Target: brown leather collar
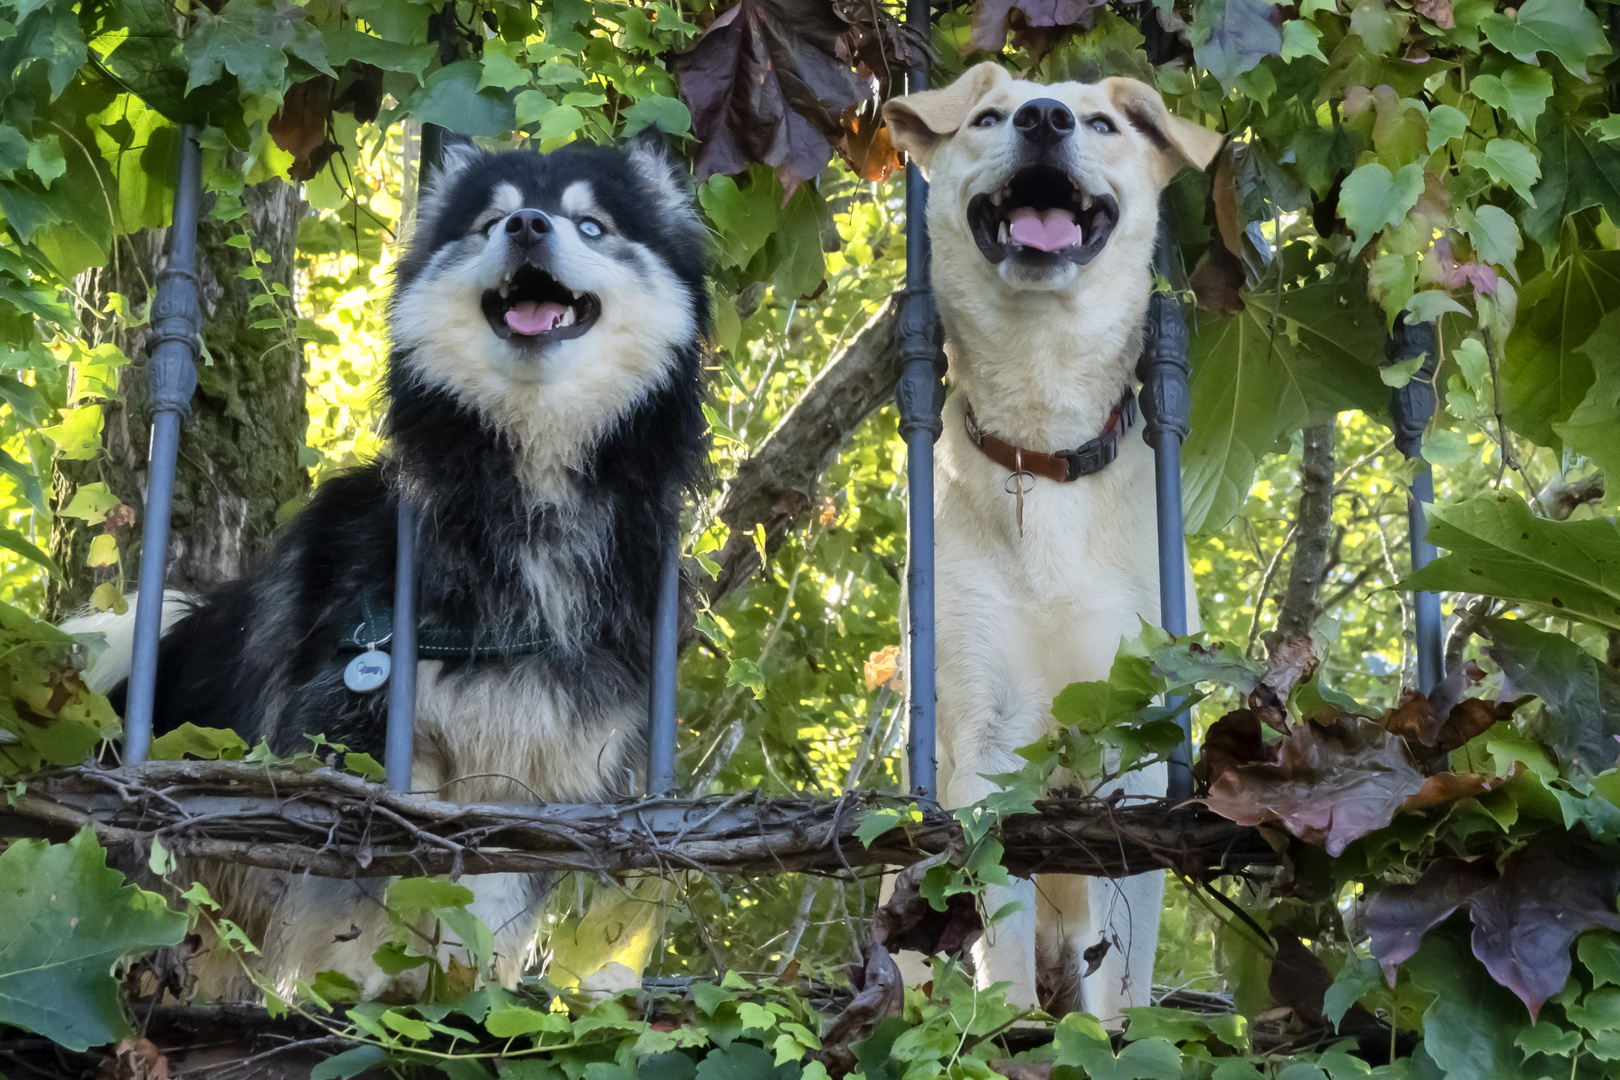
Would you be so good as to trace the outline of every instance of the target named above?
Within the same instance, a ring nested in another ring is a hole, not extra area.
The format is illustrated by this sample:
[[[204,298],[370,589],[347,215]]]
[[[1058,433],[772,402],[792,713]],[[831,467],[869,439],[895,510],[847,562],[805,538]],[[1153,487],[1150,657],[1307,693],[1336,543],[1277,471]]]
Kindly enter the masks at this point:
[[[1014,474],[1027,474],[1060,482],[1068,482],[1099,472],[1117,457],[1119,442],[1136,420],[1136,402],[1133,391],[1128,386],[1107,419],[1101,434],[1076,448],[1049,453],[1020,448],[985,431],[979,426],[970,403],[965,412],[965,425],[969,437],[984,454]]]

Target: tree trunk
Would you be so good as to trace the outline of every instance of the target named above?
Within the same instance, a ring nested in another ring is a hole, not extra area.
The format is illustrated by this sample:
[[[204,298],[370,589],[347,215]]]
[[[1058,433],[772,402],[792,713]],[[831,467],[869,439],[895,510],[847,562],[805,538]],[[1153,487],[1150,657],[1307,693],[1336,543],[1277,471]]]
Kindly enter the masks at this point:
[[[1267,643],[1295,638],[1309,638],[1318,613],[1318,597],[1325,573],[1333,534],[1332,512],[1334,492],[1334,452],[1335,420],[1330,418],[1326,423],[1306,428],[1303,433],[1303,450],[1300,469],[1300,495],[1297,513],[1297,533],[1287,586],[1275,631]]]
[[[309,475],[299,461],[308,422],[303,377],[306,363],[293,333],[294,248],[302,203],[295,187],[275,180],[245,188],[240,197],[245,214],[230,222],[216,221],[205,208],[198,235],[198,267],[206,351],[198,364],[199,385],[182,431],[171,523],[167,585],[190,592],[237,577],[270,543],[281,507],[295,504],[309,488]],[[115,342],[133,361],[119,372],[118,401],[105,403],[102,452],[94,461],[58,461],[52,490],[57,509],[65,508],[81,485],[100,481],[137,515],[134,523],[116,528],[119,564],[94,569],[86,563],[92,539],[116,523],[89,525],[82,519],[57,517],[51,532],[51,553],[66,576],[47,587],[48,612],[57,619],[85,605],[96,585],[111,581],[133,591],[140,555],[151,419],[145,405],[146,327],[121,330],[91,311],[92,345]],[[110,293],[123,293],[132,311],[140,310],[166,259],[168,230],[151,230],[121,240],[118,256],[109,266],[88,271],[80,282],[85,299],[104,311]],[[262,281],[241,279],[239,273],[253,264],[253,247],[267,252]],[[288,289],[275,306],[250,307],[274,282]],[[280,310],[286,328],[250,329],[252,324]],[[252,247],[230,246],[229,240],[247,235]]]

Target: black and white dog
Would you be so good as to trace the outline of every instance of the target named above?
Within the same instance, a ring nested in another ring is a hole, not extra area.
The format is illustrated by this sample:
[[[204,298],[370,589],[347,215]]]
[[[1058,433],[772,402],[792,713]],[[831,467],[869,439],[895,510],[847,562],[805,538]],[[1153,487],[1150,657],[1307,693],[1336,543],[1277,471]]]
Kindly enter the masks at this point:
[[[643,756],[651,622],[662,547],[677,528],[681,494],[701,473],[706,452],[699,369],[710,316],[704,278],[703,231],[685,179],[656,144],[637,140],[621,149],[575,145],[546,155],[456,148],[421,202],[414,237],[398,268],[390,312],[392,347],[386,385],[388,456],[323,484],[257,572],[198,599],[170,598],[158,672],[157,727],[226,726],[283,754],[309,748],[312,733],[381,756],[387,690],[351,690],[344,669],[371,643],[386,649],[400,496],[417,506],[421,659],[411,788],[456,801],[592,801],[632,792]],[[369,958],[390,933],[386,919],[355,883],[236,870],[221,901],[262,945],[267,976],[284,984],[335,967],[375,994],[388,986]],[[501,980],[512,982],[530,956],[544,885],[516,874],[472,879],[476,912],[495,932]],[[130,623],[97,615],[68,628],[107,631],[111,642],[90,678],[122,701]],[[232,993],[228,971],[203,975],[215,993]]]

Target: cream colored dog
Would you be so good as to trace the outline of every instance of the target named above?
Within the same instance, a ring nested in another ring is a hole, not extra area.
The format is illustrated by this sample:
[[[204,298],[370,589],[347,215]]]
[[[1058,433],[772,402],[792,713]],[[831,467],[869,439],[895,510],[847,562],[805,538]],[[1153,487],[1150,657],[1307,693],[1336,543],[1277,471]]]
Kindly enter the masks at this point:
[[[928,176],[932,272],[955,391],[946,405],[936,464],[939,796],[947,808],[971,804],[995,788],[985,777],[1022,766],[1014,751],[1051,731],[1053,697],[1070,682],[1106,678],[1121,637],[1137,634],[1138,618],[1159,622],[1153,452],[1129,426],[1135,414],[1127,396],[1141,348],[1161,190],[1186,163],[1204,168],[1220,147],[1221,136],[1170,114],[1154,89],[1130,78],[1046,86],[1014,79],[994,63],[975,66],[949,87],[890,100],[884,111],[894,141]],[[975,951],[980,984],[1010,981],[1009,1001],[1056,1010],[1084,1009],[1107,1021],[1148,1001],[1163,892],[1162,872],[1116,880],[1046,875],[986,897],[989,912],[1015,899],[1023,909],[993,929]],[[1130,794],[1163,795],[1163,764],[1112,785]]]

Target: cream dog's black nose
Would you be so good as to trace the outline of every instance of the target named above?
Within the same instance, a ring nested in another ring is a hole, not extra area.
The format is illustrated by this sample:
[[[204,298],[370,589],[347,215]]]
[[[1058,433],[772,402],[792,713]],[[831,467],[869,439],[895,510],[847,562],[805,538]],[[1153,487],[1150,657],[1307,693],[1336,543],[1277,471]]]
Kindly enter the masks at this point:
[[[1023,136],[1042,146],[1051,145],[1069,136],[1075,130],[1076,122],[1073,113],[1059,101],[1049,98],[1040,98],[1028,102],[1017,110],[1013,117],[1014,126]]]
[[[540,241],[552,229],[546,215],[539,211],[531,209],[523,209],[509,216],[505,225],[505,230],[514,242],[521,246],[530,246]]]

